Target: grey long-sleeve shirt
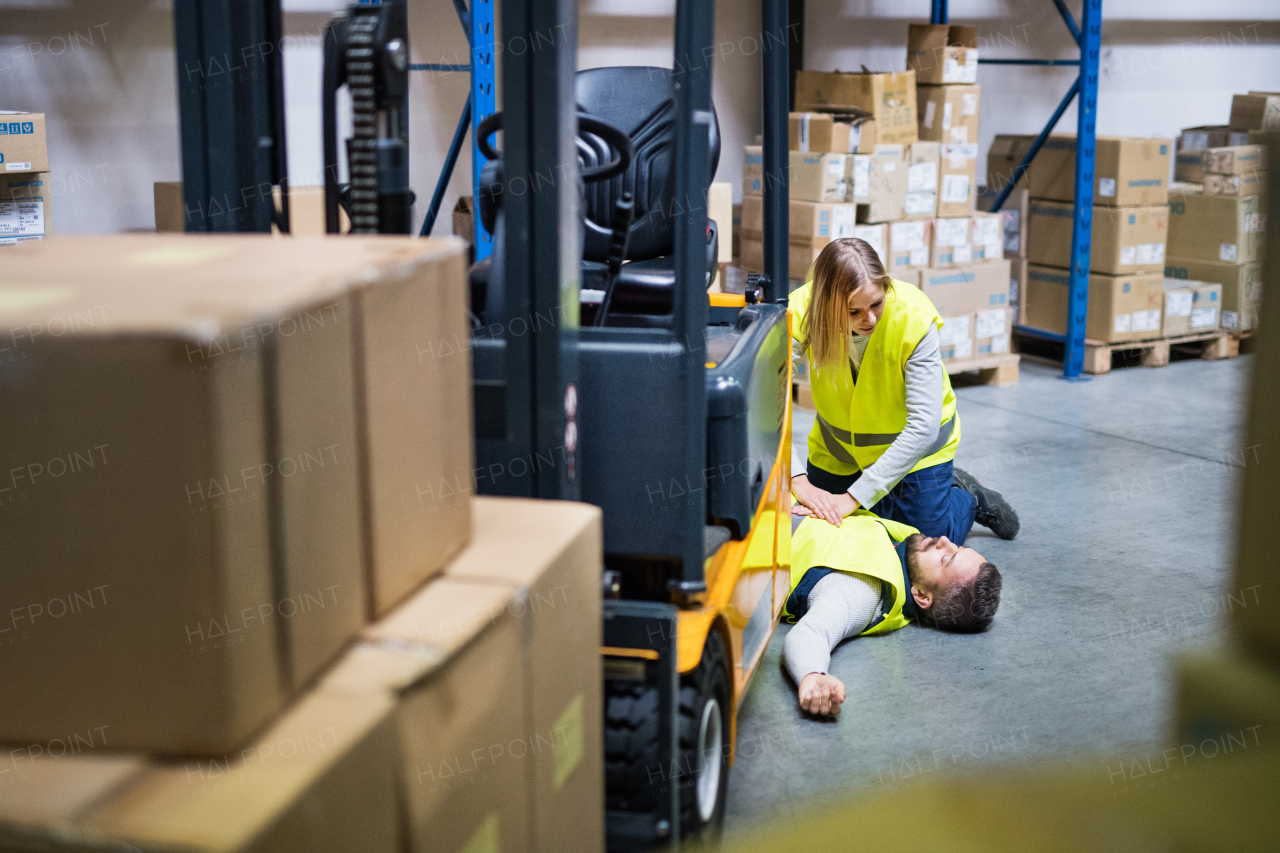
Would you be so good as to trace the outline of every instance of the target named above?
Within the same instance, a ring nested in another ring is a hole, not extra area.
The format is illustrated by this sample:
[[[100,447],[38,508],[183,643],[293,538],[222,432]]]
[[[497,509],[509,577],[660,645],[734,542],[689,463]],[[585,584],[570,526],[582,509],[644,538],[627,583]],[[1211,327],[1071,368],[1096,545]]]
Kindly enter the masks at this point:
[[[865,469],[848,491],[864,509],[872,509],[923,457],[938,436],[943,407],[942,367],[937,329],[931,325],[907,361],[904,373],[907,416],[906,425],[898,437],[874,464]],[[805,472],[805,459],[792,443],[792,477]]]

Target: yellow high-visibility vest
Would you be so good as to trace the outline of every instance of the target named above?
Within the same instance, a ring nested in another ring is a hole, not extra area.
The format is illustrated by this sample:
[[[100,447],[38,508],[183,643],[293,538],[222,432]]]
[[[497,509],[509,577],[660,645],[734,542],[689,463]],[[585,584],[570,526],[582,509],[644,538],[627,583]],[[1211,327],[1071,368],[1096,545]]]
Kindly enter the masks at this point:
[[[810,517],[803,520],[792,536],[789,598],[810,568],[825,567],[841,572],[862,574],[879,579],[882,583],[882,618],[874,620],[859,636],[887,633],[902,627],[912,620],[902,613],[909,594],[909,582],[894,546],[918,531],[907,525],[880,518],[868,511],[861,509],[845,518],[839,528],[824,520]],[[793,620],[794,616],[789,610],[784,614]]]
[[[810,385],[817,416],[808,440],[808,458],[818,467],[833,474],[850,475],[871,465],[884,453],[905,427],[907,421],[905,375],[906,362],[931,325],[941,329],[942,321],[928,297],[915,286],[896,280],[886,295],[883,313],[867,344],[855,383],[848,360],[821,370],[810,357]],[[954,460],[961,433],[955,395],[945,369],[942,373],[944,400],[938,437],[911,472]],[[811,298],[812,278],[789,296],[789,309],[794,313],[793,330],[798,339]]]

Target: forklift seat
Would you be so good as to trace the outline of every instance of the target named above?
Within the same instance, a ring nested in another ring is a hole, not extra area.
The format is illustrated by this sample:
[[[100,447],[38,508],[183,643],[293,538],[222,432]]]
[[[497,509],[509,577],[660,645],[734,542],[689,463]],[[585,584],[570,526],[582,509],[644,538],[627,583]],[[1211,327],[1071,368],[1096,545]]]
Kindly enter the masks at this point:
[[[629,134],[635,153],[628,168],[615,178],[585,184],[584,201],[583,260],[581,274],[583,324],[591,324],[606,277],[614,203],[625,193],[630,193],[634,207],[625,261],[615,283],[606,326],[670,327],[673,307],[675,229],[683,211],[675,203],[672,157],[675,141],[675,111],[670,68],[634,66],[594,68],[578,72],[575,80],[577,108]],[[615,156],[607,143],[595,134],[581,132],[578,137],[579,158],[584,169],[608,162]],[[710,179],[715,175],[720,151],[719,129],[713,105],[709,131]],[[713,221],[708,220],[707,237],[708,283],[716,272],[718,238]]]

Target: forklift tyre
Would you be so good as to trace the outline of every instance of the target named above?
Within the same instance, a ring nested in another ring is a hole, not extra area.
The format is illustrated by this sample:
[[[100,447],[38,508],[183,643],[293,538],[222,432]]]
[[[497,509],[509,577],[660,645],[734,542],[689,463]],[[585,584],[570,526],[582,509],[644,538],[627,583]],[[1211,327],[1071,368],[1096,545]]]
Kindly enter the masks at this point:
[[[683,839],[699,841],[704,848],[713,849],[718,846],[723,831],[731,750],[730,727],[731,700],[728,660],[722,636],[713,628],[708,634],[700,662],[694,670],[681,678],[679,701],[679,766],[684,775],[680,780],[681,834]]]

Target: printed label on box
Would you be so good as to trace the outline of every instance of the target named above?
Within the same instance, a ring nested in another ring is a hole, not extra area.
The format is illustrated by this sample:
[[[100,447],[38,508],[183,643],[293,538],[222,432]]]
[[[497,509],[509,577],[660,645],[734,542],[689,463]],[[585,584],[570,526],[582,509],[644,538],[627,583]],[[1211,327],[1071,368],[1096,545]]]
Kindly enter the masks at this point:
[[[978,102],[979,98],[977,93],[963,93],[961,99],[961,115],[976,115],[978,110]]]
[[[857,153],[860,146],[860,141],[862,126],[860,123],[859,125],[851,126],[849,131],[847,153],[852,154]]]
[[[986,243],[981,250],[981,257],[986,260],[997,260],[1001,259],[1003,255],[1002,246],[1000,243]]]
[[[799,151],[804,152],[809,152],[810,115],[806,113],[800,116],[799,127]]]
[[[1006,334],[994,335],[991,341],[990,350],[993,354],[998,353],[1003,353],[1009,351],[1009,336]]]
[[[831,238],[836,239],[855,236],[854,232],[856,217],[856,206],[838,206],[833,208],[831,222]]]
[[[1131,265],[1137,262],[1137,246],[1122,246],[1120,253],[1120,265]]]
[[[1192,310],[1190,316],[1190,324],[1191,328],[1204,328],[1217,326],[1217,308],[1210,307],[1208,308],[1200,308]]]
[[[1136,263],[1140,264],[1157,265],[1163,265],[1164,251],[1165,248],[1163,243],[1148,243],[1144,244],[1139,244],[1136,248]]]
[[[954,358],[959,359],[968,358],[972,356],[972,341],[968,339],[962,341],[958,341],[954,347]]]
[[[1130,314],[1119,314],[1114,317],[1113,333],[1125,333],[1130,331],[1132,318]]]
[[[928,247],[921,247],[919,248],[910,250],[910,259],[909,264],[912,266],[927,266],[929,261]]]
[[[44,207],[42,197],[13,201],[0,201],[0,240],[8,239],[12,242],[17,242],[14,238],[29,238],[41,236],[45,234]]]
[[[871,160],[869,156],[854,157],[853,170],[853,199],[869,198],[870,192],[870,180]]]
[[[943,104],[943,112],[941,129],[945,131],[951,128],[952,124],[952,104],[948,102]]]
[[[939,345],[946,345],[957,344],[963,341],[968,341],[970,337],[970,315],[956,317],[942,318],[943,326],[939,333]]]
[[[1160,309],[1151,309],[1149,310],[1133,312],[1131,326],[1131,330],[1135,332],[1158,331],[1160,327]]]
[[[975,338],[986,338],[1003,333],[1005,329],[1006,309],[996,309],[976,312],[976,329]]]
[[[937,163],[933,162],[914,164],[908,168],[908,192],[936,191],[938,179]]]
[[[882,236],[884,232],[881,227],[869,226],[855,226],[849,236],[855,237],[863,240],[871,246],[882,260],[886,257],[885,249],[883,243]]]
[[[1116,180],[1113,178],[1099,178],[1099,195],[1105,197],[1115,197]]]
[[[936,117],[936,104],[932,101],[928,101],[925,106],[925,114],[923,124],[926,129],[932,129],[935,117]]]
[[[843,180],[845,172],[845,155],[833,155],[828,165],[828,172],[837,176]]]
[[[936,194],[932,191],[926,192],[916,192],[908,193],[905,198],[904,210],[906,214],[911,215],[926,213],[932,213],[936,208]]]
[[[1203,150],[1208,148],[1209,136],[1208,132],[1184,132],[1182,135],[1182,151],[1188,151]]]
[[[888,161],[883,164],[883,171],[887,173],[892,172],[896,170],[896,163],[892,161]]]
[[[1235,262],[1237,255],[1237,248],[1235,244],[1224,244],[1220,244],[1220,260],[1231,262]]]
[[[1237,312],[1231,311],[1222,311],[1222,327],[1230,329],[1234,329],[1238,328],[1238,316]]]
[[[926,222],[900,222],[891,224],[891,244],[895,252],[923,249],[927,252],[924,240]]]
[[[27,172],[32,171],[32,163],[28,161],[26,162],[12,162],[6,164],[6,170],[11,171]]]
[[[972,221],[972,242],[986,244],[1000,243],[1002,220],[998,218],[986,216],[982,217],[974,217]]]
[[[945,175],[942,182],[941,201],[945,203],[963,203],[967,201],[969,196],[969,175],[953,175]]]
[[[1192,309],[1193,294],[1189,292],[1174,292],[1166,294],[1165,311],[1168,316],[1190,316]]]
[[[968,142],[968,128],[963,126],[950,128],[950,142],[953,144],[962,145]]]
[[[941,218],[935,220],[936,242],[938,246],[957,246],[966,244],[968,240],[969,219],[965,218]]]
[[[953,263],[961,264],[962,263],[968,263],[972,261],[972,246],[967,243],[962,245],[954,247],[952,255]]]

